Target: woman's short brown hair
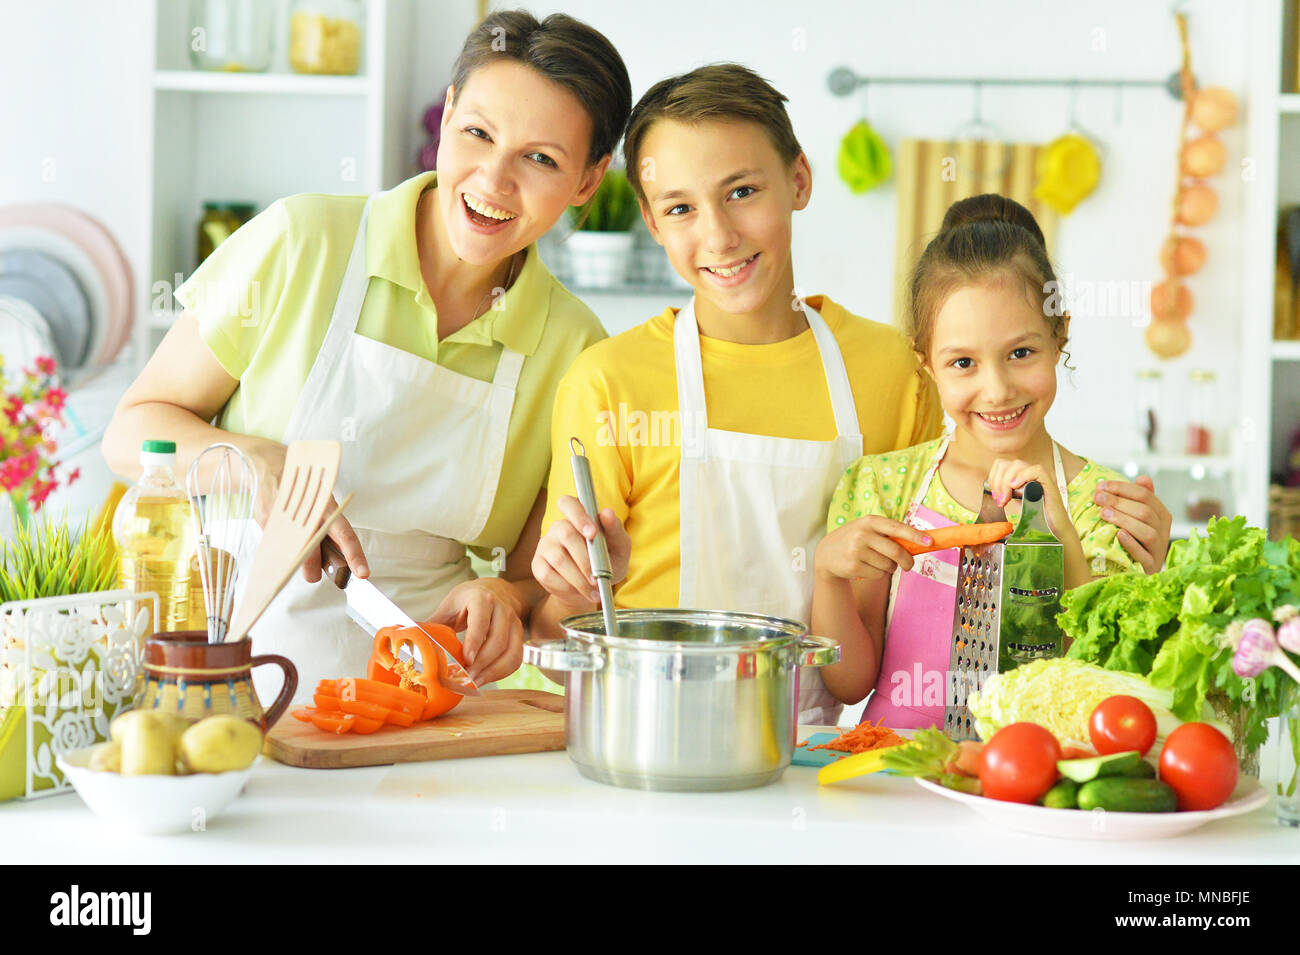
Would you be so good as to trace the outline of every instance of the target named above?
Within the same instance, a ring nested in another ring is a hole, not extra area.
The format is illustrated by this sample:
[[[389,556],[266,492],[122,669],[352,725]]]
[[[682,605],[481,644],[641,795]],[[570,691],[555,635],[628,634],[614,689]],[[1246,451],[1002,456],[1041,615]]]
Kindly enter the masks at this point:
[[[589,165],[612,153],[622,136],[631,107],[631,86],[626,67],[617,50],[603,34],[581,21],[564,14],[551,14],[540,21],[526,10],[495,11],[469,34],[453,68],[452,84],[457,96],[474,70],[502,58],[527,65],[575,95],[592,121],[592,136],[587,159]]]
[[[667,118],[686,123],[741,121],[754,122],[761,126],[784,161],[793,162],[802,152],[784,104],[788,99],[755,72],[739,64],[721,63],[701,67],[684,74],[660,81],[647,91],[633,108],[628,124],[624,147],[628,176],[642,202],[647,201],[640,176],[641,151],[646,135],[655,121]]]
[[[1042,310],[1058,346],[1063,350],[1067,340],[1065,314],[1051,303],[1059,302],[1060,290],[1041,229],[1030,211],[1010,198],[996,194],[984,194],[956,201],[947,211],[938,233],[928,244],[912,273],[907,333],[916,352],[925,360],[929,354],[935,319],[945,300],[959,287],[1008,277],[1023,285],[1028,296],[1042,303]]]

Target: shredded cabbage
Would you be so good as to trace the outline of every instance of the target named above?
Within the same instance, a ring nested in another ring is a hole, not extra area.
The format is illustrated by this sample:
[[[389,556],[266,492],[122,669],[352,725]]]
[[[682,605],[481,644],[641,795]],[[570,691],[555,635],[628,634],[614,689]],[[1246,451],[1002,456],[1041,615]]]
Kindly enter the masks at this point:
[[[1017,722],[1033,722],[1049,730],[1063,746],[1091,747],[1088,724],[1092,712],[1099,703],[1113,695],[1128,695],[1140,699],[1150,707],[1157,720],[1159,741],[1183,722],[1171,713],[1172,692],[1154,687],[1144,678],[1136,674],[1111,670],[1072,659],[1059,658],[1037,660],[985,679],[982,690],[969,696],[968,707],[976,722],[976,730],[981,739],[988,740],[999,728]],[[1204,722],[1214,722],[1207,709]],[[1230,737],[1226,726],[1216,723]]]

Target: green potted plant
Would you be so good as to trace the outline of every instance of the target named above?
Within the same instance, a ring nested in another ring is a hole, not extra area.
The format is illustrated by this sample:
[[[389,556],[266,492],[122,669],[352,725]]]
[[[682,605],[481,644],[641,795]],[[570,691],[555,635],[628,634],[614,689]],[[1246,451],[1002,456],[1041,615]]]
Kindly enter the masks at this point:
[[[109,521],[101,516],[74,526],[67,521],[34,516],[26,525],[16,520],[13,535],[0,542],[0,800],[67,788],[54,756],[106,739],[110,718],[131,703],[138,681],[141,642],[148,617],[131,595],[116,590],[117,554]]]
[[[590,201],[584,207],[571,210],[574,230],[566,242],[573,282],[579,288],[613,288],[625,283],[634,248],[634,236],[631,230],[639,215],[636,195],[623,170],[609,169]]]

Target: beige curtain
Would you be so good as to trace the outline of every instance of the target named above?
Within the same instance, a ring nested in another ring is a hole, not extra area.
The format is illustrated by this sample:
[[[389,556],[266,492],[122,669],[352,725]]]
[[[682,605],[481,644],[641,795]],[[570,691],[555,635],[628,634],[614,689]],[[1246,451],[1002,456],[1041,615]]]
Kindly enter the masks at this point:
[[[1052,209],[1032,196],[1039,145],[973,141],[941,141],[904,139],[895,153],[896,185],[898,197],[895,274],[895,322],[904,328],[911,272],[927,244],[938,231],[949,205],[960,199],[989,192],[1005,195],[1024,205],[1034,214],[1046,239],[1049,255],[1054,255],[1057,215]]]

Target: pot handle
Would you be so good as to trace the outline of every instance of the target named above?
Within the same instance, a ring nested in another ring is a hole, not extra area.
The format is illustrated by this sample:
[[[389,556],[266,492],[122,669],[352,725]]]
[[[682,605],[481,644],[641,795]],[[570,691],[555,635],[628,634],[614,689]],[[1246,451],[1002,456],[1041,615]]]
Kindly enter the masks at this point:
[[[578,642],[565,639],[557,639],[538,643],[526,642],[523,647],[523,657],[524,661],[540,668],[567,672],[598,671],[604,667],[604,655],[595,647],[588,650],[573,649],[572,644]]]
[[[820,667],[840,662],[841,657],[841,646],[839,641],[829,638],[810,635],[805,635],[800,641],[800,665],[811,667]]]

